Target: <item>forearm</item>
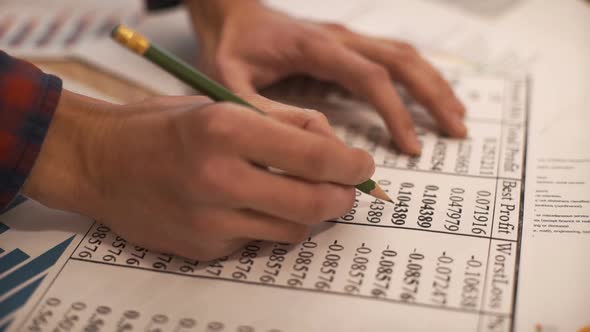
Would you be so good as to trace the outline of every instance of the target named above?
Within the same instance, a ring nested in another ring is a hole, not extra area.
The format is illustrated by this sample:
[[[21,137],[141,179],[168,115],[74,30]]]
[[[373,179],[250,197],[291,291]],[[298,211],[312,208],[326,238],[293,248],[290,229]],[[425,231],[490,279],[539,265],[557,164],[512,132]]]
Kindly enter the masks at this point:
[[[82,213],[86,212],[85,205],[89,204],[95,196],[90,175],[91,166],[88,162],[90,153],[96,153],[91,147],[96,145],[92,137],[101,137],[96,133],[101,131],[104,114],[109,111],[110,104],[87,97],[75,94],[64,90],[59,100],[58,105],[37,159],[22,190],[24,194],[50,207]]]

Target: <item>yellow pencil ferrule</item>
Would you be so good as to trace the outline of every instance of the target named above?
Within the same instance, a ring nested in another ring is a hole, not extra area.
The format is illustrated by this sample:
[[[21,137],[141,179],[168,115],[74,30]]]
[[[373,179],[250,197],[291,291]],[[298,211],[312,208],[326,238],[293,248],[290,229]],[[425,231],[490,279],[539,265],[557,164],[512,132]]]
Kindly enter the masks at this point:
[[[112,33],[114,39],[126,47],[130,49],[139,54],[143,55],[150,47],[150,43],[148,39],[142,35],[135,31],[124,25],[120,25],[115,27]]]

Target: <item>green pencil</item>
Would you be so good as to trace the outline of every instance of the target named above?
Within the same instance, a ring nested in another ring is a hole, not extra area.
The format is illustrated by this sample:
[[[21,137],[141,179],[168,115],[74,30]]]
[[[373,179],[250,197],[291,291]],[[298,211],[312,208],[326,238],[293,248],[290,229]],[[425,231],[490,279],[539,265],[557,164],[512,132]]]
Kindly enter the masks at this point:
[[[144,36],[124,25],[119,25],[113,29],[111,36],[116,41],[138,54],[146,58],[155,64],[190,86],[206,95],[215,101],[220,101],[231,102],[246,106],[263,115],[266,115],[266,113],[239,97],[223,86],[172,54],[152,43]],[[384,190],[373,180],[370,179],[355,187],[365,193],[385,201],[393,202]]]

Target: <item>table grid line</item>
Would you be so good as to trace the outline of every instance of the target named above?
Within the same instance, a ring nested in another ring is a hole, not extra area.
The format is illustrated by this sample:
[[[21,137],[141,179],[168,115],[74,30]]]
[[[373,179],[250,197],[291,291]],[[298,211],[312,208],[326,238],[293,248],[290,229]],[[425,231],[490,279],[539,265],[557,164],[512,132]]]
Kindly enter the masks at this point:
[[[326,222],[341,224],[360,226],[377,227],[384,228],[405,229],[403,230],[421,231],[435,233],[469,237],[485,239],[500,240],[502,241],[515,242],[519,241],[517,240],[506,239],[488,236],[481,236],[469,234],[461,233],[455,233],[443,231],[439,231],[430,229],[422,229],[399,226],[384,225],[376,224],[355,223],[351,222],[336,220],[329,220]]]
[[[427,173],[432,174],[452,176],[463,177],[476,178],[493,180],[497,180],[502,179],[502,180],[521,181],[521,179],[517,178],[498,176],[487,176],[483,175],[465,174],[461,174],[446,172],[438,172],[430,170],[416,169],[412,169],[404,168],[400,167],[388,166],[384,164],[376,164],[376,167],[381,168],[404,171],[413,172]],[[498,162],[499,164],[499,159]]]
[[[487,283],[488,277],[488,270],[490,263],[490,257],[492,241],[491,235],[493,234],[497,195],[499,178],[497,178],[495,183],[494,198],[494,203],[492,213],[490,233],[490,237],[488,245],[488,250],[485,269],[484,270],[484,276],[482,290],[482,296],[479,307],[481,312],[485,305]],[[501,155],[504,139],[505,126],[502,124],[500,127],[500,146],[498,156],[498,163],[496,173],[500,175]],[[483,315],[479,315],[478,320],[477,327],[477,331],[482,331]],[[504,115],[507,110],[507,99],[505,97],[502,112],[502,120],[504,117]],[[508,82],[505,86],[506,96],[510,93]],[[512,316],[512,313],[509,314]]]
[[[525,105],[524,105],[526,114],[524,142],[523,143],[524,148],[522,162],[523,164],[521,174],[522,178],[521,187],[519,219],[517,235],[517,247],[515,260],[514,283],[513,296],[511,306],[512,317],[511,322],[510,331],[515,331],[516,311],[516,304],[518,292],[518,280],[520,268],[519,266],[521,251],[523,233],[522,232],[524,221],[525,193],[526,172],[528,144],[529,121],[531,108],[530,109],[531,97],[531,86],[532,82],[531,77],[527,75],[524,80],[525,91],[526,93]]]

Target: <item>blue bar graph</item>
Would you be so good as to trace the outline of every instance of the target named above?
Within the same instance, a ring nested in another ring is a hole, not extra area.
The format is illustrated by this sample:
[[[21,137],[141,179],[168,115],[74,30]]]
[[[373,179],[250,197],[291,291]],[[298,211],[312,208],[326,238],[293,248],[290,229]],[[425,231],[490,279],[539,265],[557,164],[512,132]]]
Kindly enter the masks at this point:
[[[18,291],[7,298],[0,303],[0,320],[1,320],[19,308],[26,303],[26,302],[34,292],[45,277],[41,277]]]
[[[0,280],[0,297],[15,288],[45,271],[56,262],[74,238],[73,236],[57,245],[41,255],[33,259],[1,279]]]
[[[5,272],[17,265],[23,262],[29,258],[29,256],[18,248],[14,250],[1,257],[0,258],[0,275]]]
[[[3,210],[1,211],[0,212],[4,213],[22,203],[27,200],[27,198],[23,196],[19,195]]]
[[[1,234],[8,230],[9,228],[9,227],[2,223],[0,223],[0,234]]]

